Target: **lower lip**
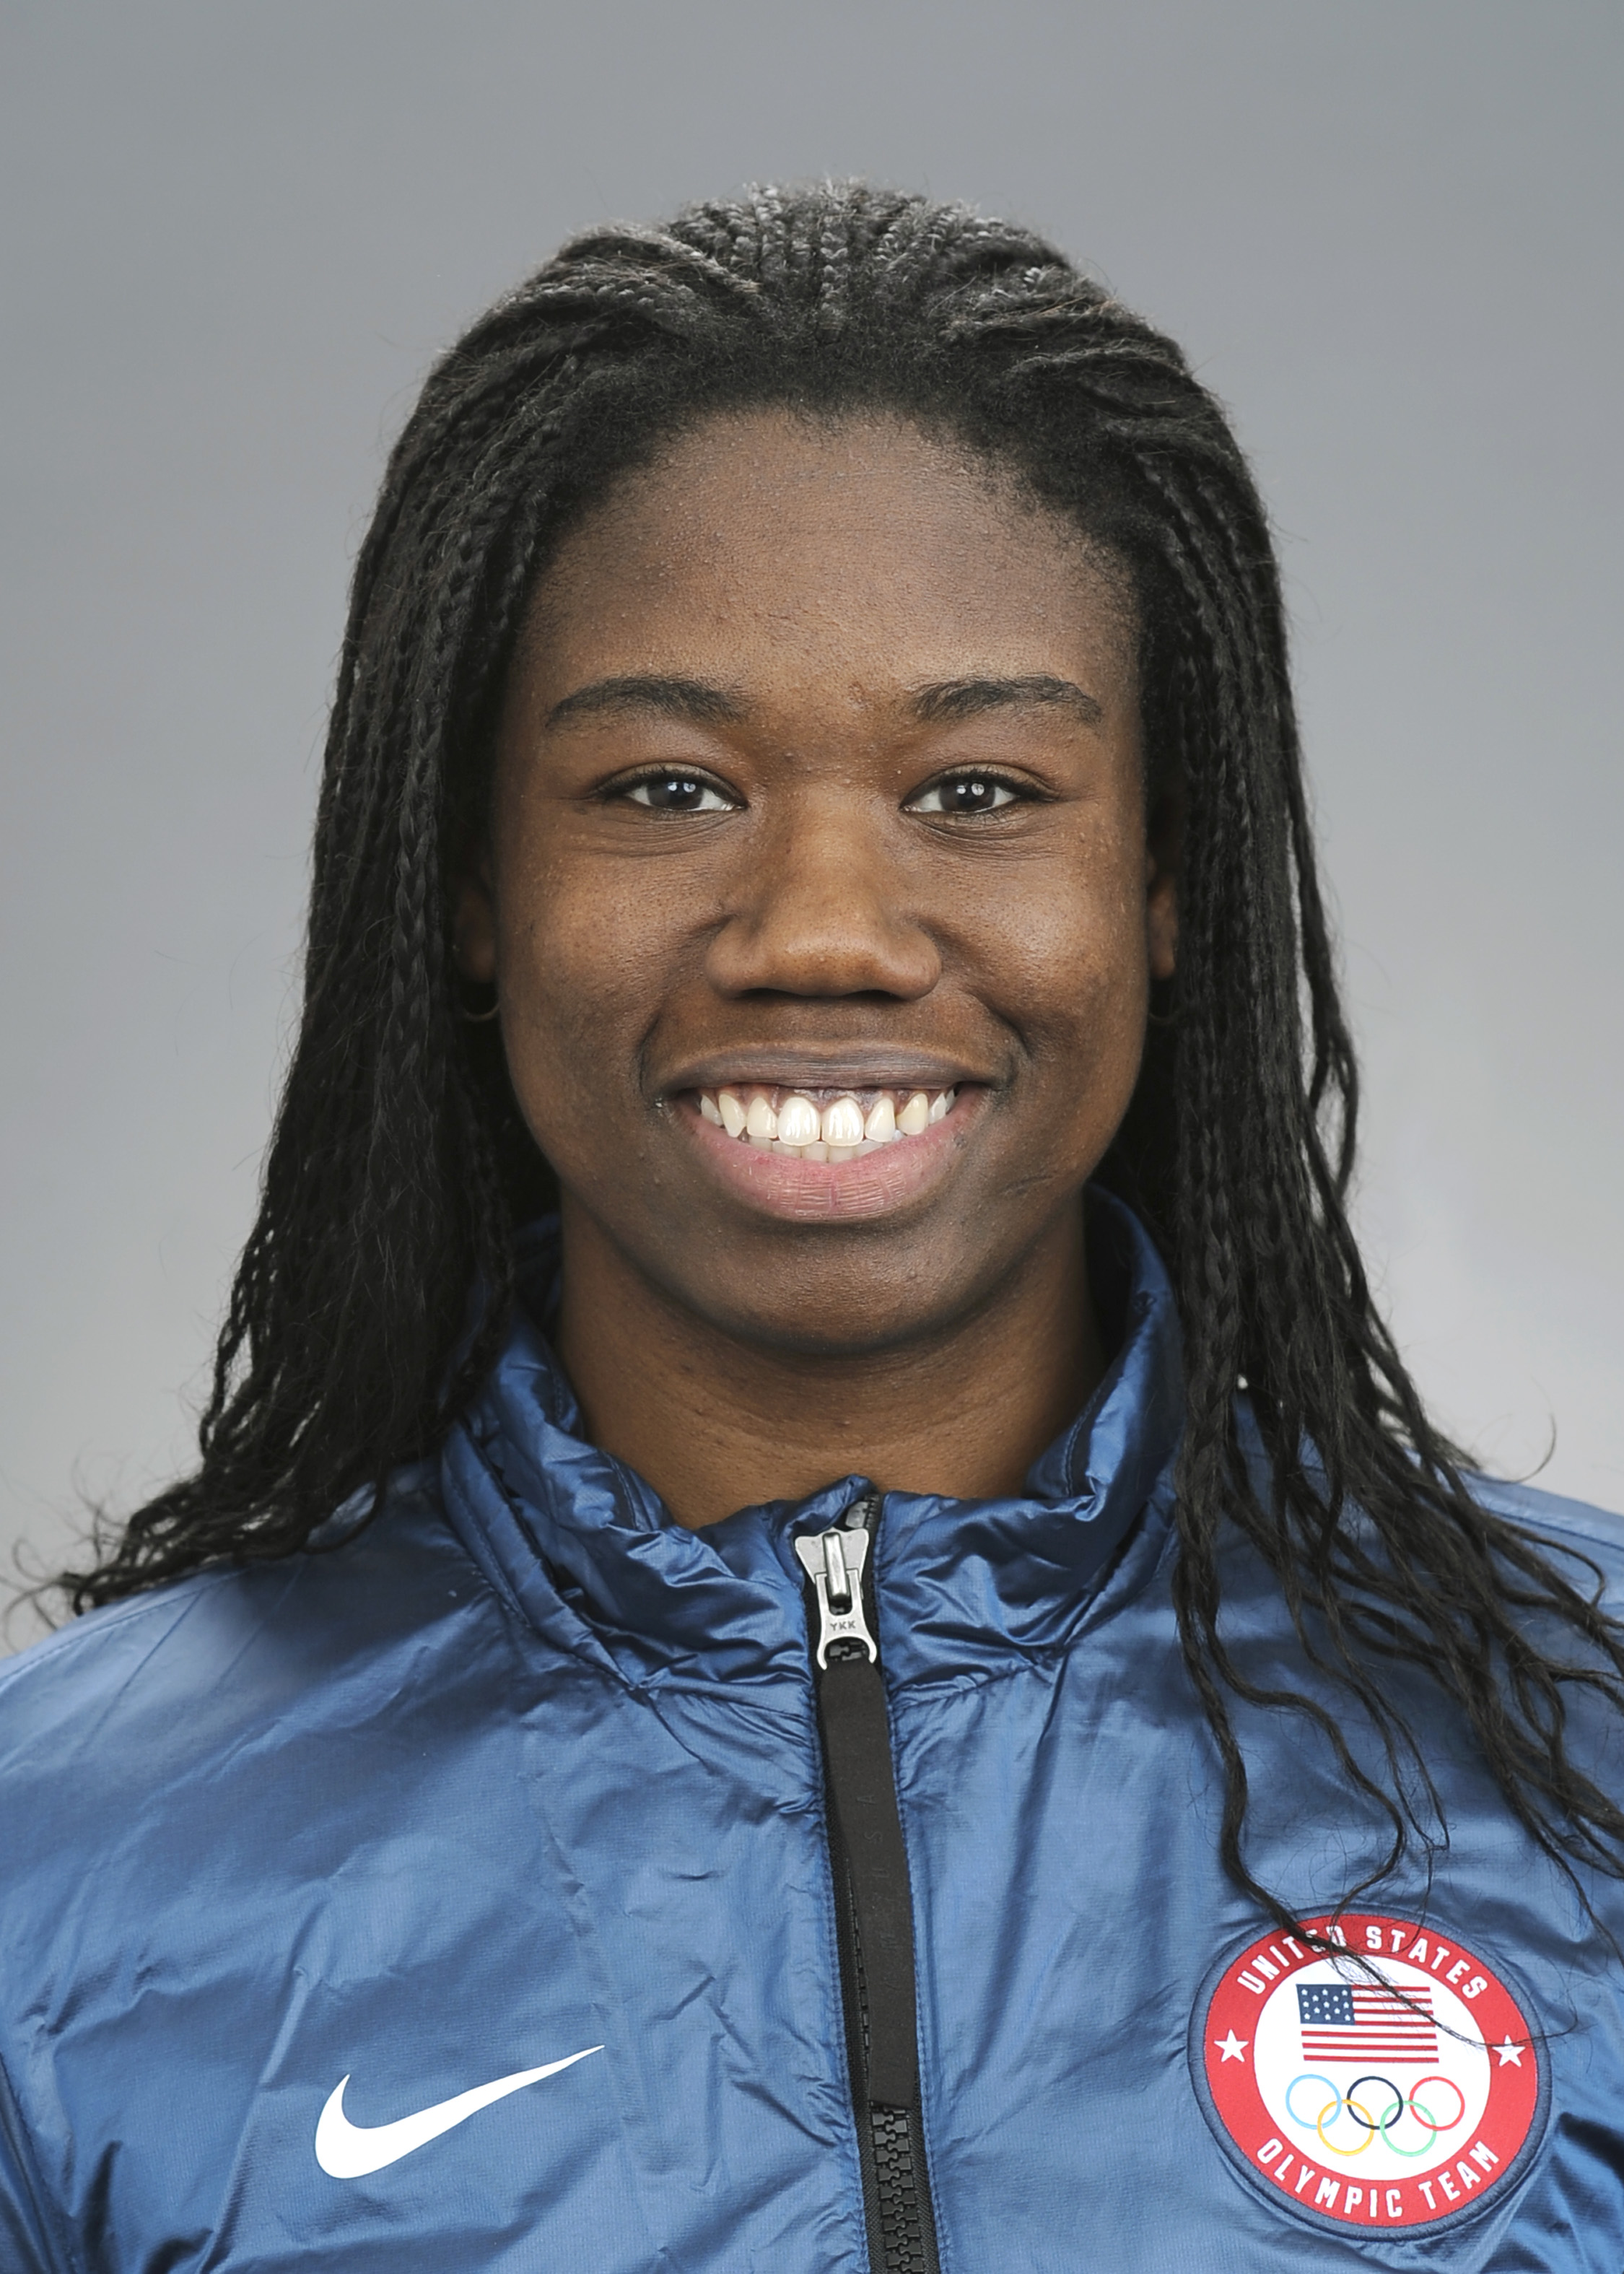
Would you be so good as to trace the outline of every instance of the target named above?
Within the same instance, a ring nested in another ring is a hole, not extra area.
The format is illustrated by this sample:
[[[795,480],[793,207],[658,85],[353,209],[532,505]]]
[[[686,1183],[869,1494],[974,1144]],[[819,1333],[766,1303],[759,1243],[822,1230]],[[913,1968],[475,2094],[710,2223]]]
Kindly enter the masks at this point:
[[[674,1114],[732,1191],[757,1211],[794,1223],[853,1222],[876,1219],[902,1208],[944,1178],[968,1133],[987,1093],[978,1087],[960,1086],[950,1112],[918,1135],[899,1139],[881,1149],[843,1163],[815,1162],[773,1152],[733,1137],[704,1118],[688,1096],[674,1101]]]

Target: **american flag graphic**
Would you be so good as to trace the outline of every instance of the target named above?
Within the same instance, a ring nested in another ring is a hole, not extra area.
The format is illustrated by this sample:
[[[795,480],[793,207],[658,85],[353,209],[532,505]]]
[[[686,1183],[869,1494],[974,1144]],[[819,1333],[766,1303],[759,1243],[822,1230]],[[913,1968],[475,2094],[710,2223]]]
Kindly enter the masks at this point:
[[[1305,2061],[1352,2062],[1375,2059],[1396,2062],[1435,2062],[1439,2056],[1429,1987],[1424,1984],[1400,1992],[1378,1984],[1297,1985],[1303,2056]]]

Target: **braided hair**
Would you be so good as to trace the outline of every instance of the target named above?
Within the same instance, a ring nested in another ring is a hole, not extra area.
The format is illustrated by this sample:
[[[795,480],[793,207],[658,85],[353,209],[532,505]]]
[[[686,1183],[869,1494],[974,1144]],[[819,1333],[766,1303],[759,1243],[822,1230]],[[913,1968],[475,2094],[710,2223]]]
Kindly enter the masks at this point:
[[[565,528],[617,477],[707,414],[750,406],[901,413],[994,459],[1124,563],[1137,598],[1151,783],[1175,786],[1183,813],[1178,969],[1153,1018],[1136,1100],[1102,1171],[1149,1219],[1171,1268],[1187,1349],[1187,1419],[1177,1471],[1176,1606],[1184,1658],[1223,1766],[1222,1861],[1236,1881],[1286,1919],[1245,1864],[1246,1770],[1236,1706],[1292,1711],[1315,1722],[1385,1831],[1366,1888],[1445,1834],[1417,1733],[1383,1670],[1421,1668],[1465,1719],[1517,1822],[1563,1866],[1624,1870],[1624,1815],[1565,1751],[1564,1719],[1579,1690],[1624,1708],[1620,1632],[1536,1539],[1481,1506],[1425,1411],[1373,1302],[1344,1208],[1356,1141],[1357,1071],[1316,872],[1291,697],[1279,576],[1264,508],[1221,409],[1173,345],[1035,236],[963,208],[848,184],[695,205],[659,229],[604,228],[580,237],[476,324],[434,369],[395,448],[355,572],[317,818],[302,1025],[216,1357],[196,1471],[140,1508],[91,1570],[64,1581],[79,1610],[214,1563],[300,1551],[336,1505],[435,1447],[499,1348],[513,1285],[513,1224],[547,1203],[551,1176],[520,1122],[493,1030],[460,1019],[449,944],[450,878],[484,823],[498,700],[528,595]],[[1249,1673],[1221,1626],[1223,1556],[1238,1535],[1274,1575],[1306,1656],[1378,1740],[1355,1749],[1319,1700]],[[1243,1383],[1262,1460],[1248,1459],[1237,1391]],[[485,1291],[482,1326],[466,1338],[472,1289]]]

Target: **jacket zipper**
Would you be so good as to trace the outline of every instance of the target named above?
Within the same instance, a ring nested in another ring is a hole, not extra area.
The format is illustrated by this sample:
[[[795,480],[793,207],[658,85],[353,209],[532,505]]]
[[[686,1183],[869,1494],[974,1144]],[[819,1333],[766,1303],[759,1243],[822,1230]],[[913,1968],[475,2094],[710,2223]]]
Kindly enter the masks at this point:
[[[810,1592],[815,1677],[823,1761],[841,1983],[872,2274],[938,2274],[938,2261],[921,2125],[911,1891],[897,1799],[889,1721],[875,1632],[871,1530],[880,1513],[877,1495],[853,1502],[842,1525],[794,1541]]]

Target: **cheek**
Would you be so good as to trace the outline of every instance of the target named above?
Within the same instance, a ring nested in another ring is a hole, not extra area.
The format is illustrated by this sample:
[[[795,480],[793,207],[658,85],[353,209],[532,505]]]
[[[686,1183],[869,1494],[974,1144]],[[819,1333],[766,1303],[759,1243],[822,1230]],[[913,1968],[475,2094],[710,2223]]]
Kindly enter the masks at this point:
[[[1001,960],[1010,976],[1006,1014],[1024,1031],[1028,1048],[1051,1081],[1092,1094],[1101,1082],[1131,1085],[1136,1073],[1148,1000],[1148,973],[1142,870],[1110,847],[1086,858],[1053,864],[1034,889],[1010,899],[1000,912]]]
[[[581,1192],[628,1182],[631,1163],[650,1141],[641,1080],[645,1045],[673,997],[682,995],[703,944],[703,925],[695,916],[704,897],[661,862],[617,862],[581,855],[566,842],[499,881],[498,983],[504,1007],[503,1031],[510,1078],[530,1133],[565,1183]]]
[[[635,1005],[630,998],[635,973],[647,966],[640,955],[627,953],[614,911],[601,890],[586,890],[564,864],[533,870],[503,894],[498,953],[499,988],[503,1005],[503,1029],[511,1079],[532,1133],[557,1166],[579,1142],[581,1133],[606,1111],[611,1090],[628,1059],[627,1030],[636,1031]]]

